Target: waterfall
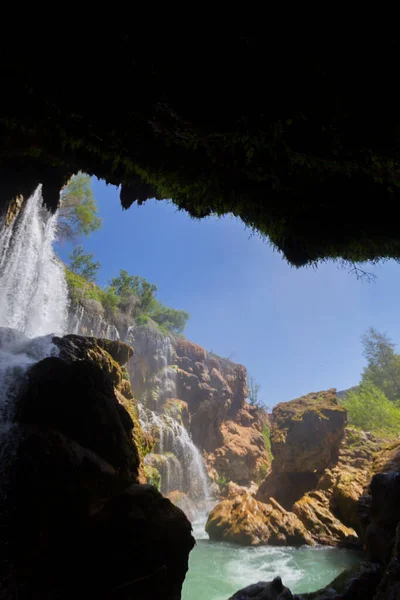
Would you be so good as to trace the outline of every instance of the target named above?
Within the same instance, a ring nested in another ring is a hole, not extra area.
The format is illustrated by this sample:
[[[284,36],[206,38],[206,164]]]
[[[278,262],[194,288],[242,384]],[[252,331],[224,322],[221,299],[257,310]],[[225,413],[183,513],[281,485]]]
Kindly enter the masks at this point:
[[[25,203],[20,213],[8,227],[4,227],[0,232],[0,418],[3,423],[12,416],[12,399],[17,390],[17,386],[29,366],[56,351],[51,341],[53,334],[64,334],[66,326],[68,296],[63,267],[56,258],[52,247],[56,233],[56,215],[51,215],[42,205],[41,185]]]
[[[161,490],[165,495],[175,490],[180,490],[196,501],[209,501],[207,477],[199,450],[197,449],[184,426],[170,416],[164,414],[160,415],[139,405],[139,420],[144,431],[156,437],[155,453],[145,456],[145,463],[155,467],[161,472]]]
[[[107,321],[99,310],[99,303],[94,300],[90,300],[84,299],[87,306],[79,305],[70,307],[68,318],[68,322],[67,329],[68,333],[104,338],[112,340],[119,340],[120,336],[118,330],[115,325]]]
[[[48,334],[64,334],[66,326],[68,293],[63,267],[56,258],[52,247],[56,233],[56,215],[51,215],[42,205],[41,185],[39,186],[23,207],[21,212],[11,225],[0,232],[0,326],[16,329],[24,333],[29,337],[42,336]]]
[[[178,490],[187,494],[189,498],[198,504],[207,503],[209,499],[208,482],[200,452],[193,442],[188,431],[176,416],[169,415],[166,402],[178,399],[176,381],[175,352],[171,338],[163,334],[159,330],[141,326],[128,329],[127,339],[135,347],[135,353],[128,366],[132,384],[139,401],[139,420],[144,431],[156,439],[154,452],[145,456],[145,464],[157,468],[161,476],[161,491],[165,494]]]

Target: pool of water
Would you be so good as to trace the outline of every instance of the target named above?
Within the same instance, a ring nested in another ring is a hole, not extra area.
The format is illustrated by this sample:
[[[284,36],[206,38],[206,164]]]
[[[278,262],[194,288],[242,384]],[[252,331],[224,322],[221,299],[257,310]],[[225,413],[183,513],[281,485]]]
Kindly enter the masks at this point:
[[[246,548],[224,543],[210,542],[204,530],[204,518],[192,524],[197,543],[190,556],[189,569],[183,588],[182,600],[226,600],[239,589],[257,581],[268,581],[279,575],[285,585],[295,593],[301,593],[314,591],[328,584],[345,569],[359,565],[361,558],[360,554],[352,551],[328,547],[312,548],[308,547],[294,548],[281,548],[264,546],[256,548]]]

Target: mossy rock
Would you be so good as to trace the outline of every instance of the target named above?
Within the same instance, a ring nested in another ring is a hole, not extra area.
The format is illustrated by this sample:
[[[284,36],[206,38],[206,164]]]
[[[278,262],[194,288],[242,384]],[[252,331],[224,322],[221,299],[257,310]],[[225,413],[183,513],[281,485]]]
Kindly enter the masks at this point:
[[[148,464],[144,464],[143,470],[148,484],[152,485],[153,486],[159,491],[160,491],[161,483],[161,477],[160,473],[157,468],[154,467]]]

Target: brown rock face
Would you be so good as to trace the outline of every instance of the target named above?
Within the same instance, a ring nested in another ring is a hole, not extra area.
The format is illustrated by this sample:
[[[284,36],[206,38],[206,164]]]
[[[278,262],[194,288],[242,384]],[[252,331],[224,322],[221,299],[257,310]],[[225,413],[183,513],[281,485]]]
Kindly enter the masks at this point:
[[[371,434],[348,427],[345,431],[345,436],[340,449],[338,462],[335,466],[325,471],[318,483],[317,488],[325,493],[330,503],[331,508],[344,524],[354,529],[360,534],[361,528],[358,512],[358,501],[365,487],[369,482],[372,476],[373,464],[376,454],[385,445],[384,441],[376,438]]]
[[[269,467],[269,461],[266,455],[264,438],[260,432],[252,426],[245,427],[238,424],[233,421],[226,421],[221,424],[222,445],[207,457],[207,463],[220,474],[224,474],[227,479],[231,480],[244,485],[248,483],[254,479],[258,479],[263,468]]]
[[[343,525],[331,512],[329,501],[323,492],[313,491],[305,495],[297,502],[293,505],[293,511],[297,516],[317,543],[332,545],[336,544],[343,545],[352,545],[357,544],[358,540],[355,531]]]
[[[293,513],[285,511],[273,498],[268,505],[257,501],[249,493],[221,501],[211,512],[206,523],[206,530],[212,540],[231,542],[246,546],[255,546],[266,544],[280,546],[299,546],[305,544],[313,545],[313,541],[303,525]]]
[[[325,392],[313,393],[292,401],[276,405],[273,410],[273,427],[271,435],[271,446],[274,457],[274,472],[315,472],[320,473],[326,468],[337,461],[347,419],[346,409],[338,405],[335,393],[333,389]]]
[[[275,497],[286,509],[290,509],[294,502],[300,499],[304,493],[316,487],[319,478],[326,468],[336,463],[338,458],[340,446],[343,439],[347,417],[345,409],[338,405],[334,390],[329,390],[325,392],[314,393],[286,403],[281,403],[274,407],[272,414],[271,448],[274,459],[271,472],[260,486],[256,499],[267,502],[270,496]]]
[[[135,332],[135,355],[129,362],[128,366],[134,391],[147,407],[159,414],[170,414],[175,418],[178,413],[197,447],[204,452],[210,477],[214,479],[219,477],[247,485],[253,480],[259,481],[270,468],[270,459],[266,450],[263,429],[267,419],[265,412],[247,405],[246,368],[210,353],[196,344],[181,338],[169,338],[156,331],[139,328]],[[166,371],[172,383],[173,397],[170,389],[159,392],[165,385]]]
[[[370,434],[346,427],[346,412],[337,403],[334,390],[319,393],[307,395],[297,400],[277,405],[273,410],[271,439],[274,456],[271,472],[261,484],[256,495],[257,500],[268,502],[270,497],[276,498],[286,510],[292,510],[305,525],[317,543],[337,545],[352,545],[357,543],[357,535],[361,530],[358,502],[370,477],[375,453],[382,448],[383,442]]]
[[[189,522],[181,510],[174,506],[151,486],[137,484],[142,479],[141,458],[138,441],[142,434],[136,417],[132,391],[119,365],[131,352],[121,344],[74,336],[54,339],[60,349],[59,356],[42,360],[28,371],[26,384],[16,401],[15,422],[10,432],[2,432],[2,453],[0,487],[0,551],[3,558],[0,567],[0,598],[45,598],[66,600],[73,597],[126,599],[134,597],[175,600],[180,597],[180,590],[187,568],[188,554],[194,543]]]

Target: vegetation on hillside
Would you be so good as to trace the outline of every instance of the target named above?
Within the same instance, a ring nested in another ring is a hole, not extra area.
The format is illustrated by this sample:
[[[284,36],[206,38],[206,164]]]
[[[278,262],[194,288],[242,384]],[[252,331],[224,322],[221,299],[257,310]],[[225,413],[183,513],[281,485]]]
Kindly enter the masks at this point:
[[[395,353],[395,345],[387,335],[379,332],[370,327],[362,337],[362,342],[367,365],[362,374],[360,385],[348,391],[344,396],[342,402],[348,412],[349,423],[358,428],[369,431],[385,437],[395,437],[400,435],[400,355]]]
[[[383,437],[395,437],[400,434],[400,405],[389,400],[382,391],[370,381],[362,382],[356,391],[350,391],[343,403],[348,412],[348,418],[349,424],[361,429],[372,432]]]
[[[105,286],[100,286],[95,283],[102,264],[95,260],[94,253],[86,252],[81,244],[75,246],[69,256],[70,264],[66,271],[66,278],[72,303],[78,304],[85,299],[94,300],[101,304],[107,317],[112,320],[118,312],[139,325],[152,323],[166,333],[171,332],[177,334],[182,334],[189,318],[188,312],[167,307],[156,299],[157,287],[142,277],[130,274],[124,269]],[[75,241],[80,235],[87,235],[99,229],[102,223],[98,215],[97,203],[91,189],[91,179],[87,174],[80,173],[72,177],[62,193],[58,219],[60,239]]]
[[[81,251],[71,254],[71,266],[65,269],[66,277],[72,303],[78,304],[85,299],[95,300],[101,304],[107,317],[112,320],[117,313],[122,313],[138,325],[144,325],[152,323],[165,333],[182,334],[190,315],[185,311],[171,308],[164,305],[156,299],[155,294],[157,290],[156,286],[139,276],[131,276],[125,271],[121,270],[119,277],[112,279],[109,285],[102,287],[94,283],[94,278],[100,265],[99,263],[93,263],[93,254],[88,254]],[[125,282],[132,282],[132,287],[126,286]],[[85,274],[89,274],[88,278]]]
[[[385,394],[388,399],[394,402],[400,401],[400,355],[395,353],[395,346],[391,339],[385,334],[378,332],[374,328],[370,328],[364,335],[362,339],[364,350],[364,355],[368,363],[362,375],[362,382],[371,382]]]
[[[70,260],[70,271],[75,274],[79,275],[89,282],[95,282],[97,278],[97,275],[101,265],[98,261],[94,261],[94,253],[86,253],[81,244],[73,249],[69,256]]]

